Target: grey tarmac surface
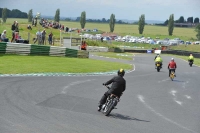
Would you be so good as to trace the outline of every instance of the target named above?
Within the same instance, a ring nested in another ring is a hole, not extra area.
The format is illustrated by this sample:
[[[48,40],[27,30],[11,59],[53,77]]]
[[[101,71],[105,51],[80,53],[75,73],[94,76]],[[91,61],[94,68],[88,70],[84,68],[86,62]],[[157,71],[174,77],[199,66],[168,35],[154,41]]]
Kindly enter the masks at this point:
[[[163,55],[164,64],[161,72],[157,72],[154,66],[154,55],[150,54],[137,54],[132,61],[126,61],[108,58],[93,56],[91,58],[103,60],[118,61],[136,65],[133,72],[124,75],[127,82],[127,88],[122,97],[116,109],[112,111],[109,117],[104,116],[102,113],[97,111],[97,105],[99,100],[107,89],[101,84],[113,77],[113,75],[89,76],[68,76],[36,77],[32,76],[22,77],[0,77],[0,133],[102,133],[160,133],[200,133],[200,75],[200,68],[196,66],[189,67],[188,63],[175,57],[178,67],[176,72],[177,76],[173,81],[169,80],[167,65],[170,60],[171,56],[167,56]]]

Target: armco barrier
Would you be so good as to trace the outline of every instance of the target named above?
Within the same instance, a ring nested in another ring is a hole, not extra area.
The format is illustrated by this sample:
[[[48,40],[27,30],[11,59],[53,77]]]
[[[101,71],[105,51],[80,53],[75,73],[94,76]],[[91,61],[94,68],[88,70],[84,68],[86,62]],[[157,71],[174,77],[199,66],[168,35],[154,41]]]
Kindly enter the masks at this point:
[[[31,48],[30,55],[49,55],[50,50],[50,46],[36,45],[31,45]]]
[[[7,43],[6,52],[6,54],[16,54],[25,55],[29,55],[30,54],[31,44],[26,44],[26,45],[19,43]]]
[[[124,49],[124,52],[128,52],[137,53],[146,53],[148,51],[146,50],[140,50],[128,49]]]
[[[65,56],[66,48],[67,47],[63,47],[51,46],[50,48],[49,55],[52,56]]]
[[[66,47],[65,56],[70,57],[77,57],[78,50],[77,50],[67,48]]]
[[[77,56],[78,54],[78,58],[89,58],[89,52],[84,50],[79,50]]]
[[[0,43],[0,54],[5,54],[6,52],[7,43]]]
[[[78,58],[76,57],[83,58],[87,58],[89,57],[89,53],[88,51],[80,50],[68,49],[70,48],[62,47],[51,46],[37,45],[26,44],[16,43],[1,43],[0,41],[0,54],[12,54],[29,55],[41,55],[54,56],[73,57]]]

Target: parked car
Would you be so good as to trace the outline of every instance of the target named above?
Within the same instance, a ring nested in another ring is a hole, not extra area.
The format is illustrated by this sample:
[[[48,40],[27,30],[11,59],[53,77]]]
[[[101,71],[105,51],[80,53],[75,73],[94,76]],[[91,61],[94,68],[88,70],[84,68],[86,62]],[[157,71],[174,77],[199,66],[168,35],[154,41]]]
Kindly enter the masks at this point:
[[[200,41],[196,41],[196,42],[193,43],[195,44],[200,44]]]
[[[91,30],[90,29],[86,29],[86,32],[91,32]]]
[[[185,43],[186,45],[190,45],[192,43],[190,41],[186,41]]]
[[[109,37],[103,37],[103,41],[110,41],[112,39]]]
[[[93,29],[93,32],[98,32],[98,29]]]

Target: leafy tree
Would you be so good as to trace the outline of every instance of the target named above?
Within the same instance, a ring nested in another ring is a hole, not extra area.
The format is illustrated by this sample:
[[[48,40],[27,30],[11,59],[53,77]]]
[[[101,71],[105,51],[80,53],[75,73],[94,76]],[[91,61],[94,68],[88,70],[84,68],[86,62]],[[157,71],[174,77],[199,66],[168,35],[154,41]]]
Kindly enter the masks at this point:
[[[81,14],[80,20],[81,28],[84,29],[86,22],[86,12],[84,10]]]
[[[54,20],[55,22],[59,22],[60,20],[60,9],[57,9],[55,15]]]
[[[168,24],[168,20],[169,22],[168,18],[164,23],[165,26],[169,25]]]
[[[142,34],[144,30],[145,22],[145,16],[146,15],[142,14],[139,19],[138,26],[139,24],[138,31],[139,29],[139,34]]]
[[[32,22],[33,14],[32,8],[30,11],[29,9],[28,16],[28,22]]]
[[[195,29],[195,31],[198,33],[196,34],[197,40],[200,40],[200,24],[198,24]]]
[[[80,18],[82,17],[78,17],[77,16],[76,21],[80,21]]]
[[[194,19],[194,23],[199,23],[199,18],[198,17]]]
[[[106,19],[104,18],[102,18],[102,22],[105,23],[106,23]]]
[[[7,17],[7,8],[3,8],[2,13],[2,19],[4,23],[6,23]]]
[[[109,24],[110,28],[110,32],[113,32],[114,30],[115,24],[116,18],[115,20],[115,15],[113,14],[111,14]]]
[[[182,15],[179,19],[179,23],[184,23],[184,17]]]
[[[193,23],[193,17],[188,17],[187,22],[189,23]]]
[[[169,18],[168,26],[168,30],[169,36],[172,36],[174,27],[174,14],[171,14]]]

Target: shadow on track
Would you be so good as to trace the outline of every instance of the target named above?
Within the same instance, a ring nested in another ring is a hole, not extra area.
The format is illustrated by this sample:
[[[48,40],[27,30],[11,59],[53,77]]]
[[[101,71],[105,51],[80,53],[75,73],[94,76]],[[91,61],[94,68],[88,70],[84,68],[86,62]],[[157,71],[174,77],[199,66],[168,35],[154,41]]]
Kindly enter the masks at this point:
[[[174,79],[173,78],[173,82],[185,82],[187,81],[182,81]]]
[[[109,117],[111,118],[125,120],[132,120],[144,122],[149,122],[151,121],[143,120],[139,119],[125,115],[120,114],[116,113],[112,113],[112,115],[111,113]]]

